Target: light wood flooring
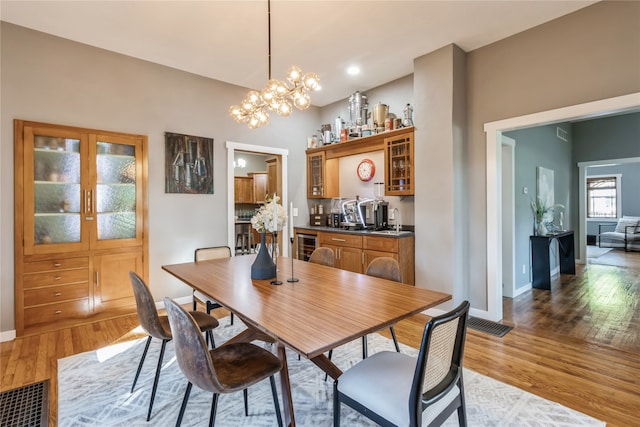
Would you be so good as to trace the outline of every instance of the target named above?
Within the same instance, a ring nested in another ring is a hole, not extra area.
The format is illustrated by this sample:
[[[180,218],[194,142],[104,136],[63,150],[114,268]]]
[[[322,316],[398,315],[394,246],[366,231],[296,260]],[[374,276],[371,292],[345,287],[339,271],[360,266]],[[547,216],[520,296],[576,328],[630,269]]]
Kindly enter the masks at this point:
[[[610,426],[640,426],[640,322],[638,317],[640,306],[640,252],[630,253],[613,251],[586,266],[577,266],[576,276],[563,275],[555,278],[551,291],[532,290],[512,300],[504,299],[504,324],[514,325],[514,329],[501,338],[472,330],[468,331],[465,354],[465,367],[605,421]],[[46,379],[51,379],[50,402],[50,426],[57,426],[57,359],[122,341],[144,336],[134,315],[18,339],[0,344],[0,390],[6,390]],[[419,315],[399,323],[395,328],[400,342],[418,347],[426,316]],[[227,314],[221,309],[214,313],[220,317]],[[609,265],[604,265],[605,257],[610,258]]]

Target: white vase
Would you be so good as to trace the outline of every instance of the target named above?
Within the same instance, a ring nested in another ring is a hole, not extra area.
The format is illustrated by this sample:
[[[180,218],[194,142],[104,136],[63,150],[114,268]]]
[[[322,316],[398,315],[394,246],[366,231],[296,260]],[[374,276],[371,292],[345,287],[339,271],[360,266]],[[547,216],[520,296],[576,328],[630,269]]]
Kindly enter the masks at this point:
[[[546,227],[546,226],[543,221],[540,221],[538,224],[536,231],[536,234],[539,236],[545,236],[548,234],[548,230]]]

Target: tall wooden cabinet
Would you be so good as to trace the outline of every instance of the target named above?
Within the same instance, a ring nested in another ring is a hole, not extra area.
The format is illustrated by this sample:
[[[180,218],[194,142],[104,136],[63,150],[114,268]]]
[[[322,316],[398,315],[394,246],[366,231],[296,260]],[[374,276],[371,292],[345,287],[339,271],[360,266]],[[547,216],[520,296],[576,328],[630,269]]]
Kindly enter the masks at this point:
[[[74,324],[117,316],[135,311],[135,302],[128,275],[133,270],[146,279],[148,275],[147,196],[147,137],[143,136],[16,120],[14,124],[15,188],[15,283],[16,329],[18,336],[66,327]]]

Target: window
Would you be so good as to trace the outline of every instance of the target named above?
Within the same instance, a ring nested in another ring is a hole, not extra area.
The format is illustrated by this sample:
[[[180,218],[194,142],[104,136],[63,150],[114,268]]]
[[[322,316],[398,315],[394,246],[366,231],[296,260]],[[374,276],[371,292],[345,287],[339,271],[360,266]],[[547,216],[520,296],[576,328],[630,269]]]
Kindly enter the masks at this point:
[[[618,218],[621,203],[620,196],[620,179],[621,175],[610,175],[608,176],[593,176],[587,178],[587,218]]]

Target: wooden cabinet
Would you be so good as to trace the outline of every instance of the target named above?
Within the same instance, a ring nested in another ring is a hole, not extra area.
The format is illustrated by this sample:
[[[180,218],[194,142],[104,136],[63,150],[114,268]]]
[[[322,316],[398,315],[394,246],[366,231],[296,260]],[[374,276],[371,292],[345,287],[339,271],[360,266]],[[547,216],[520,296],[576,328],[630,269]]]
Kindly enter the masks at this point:
[[[414,195],[414,155],[413,132],[411,132],[389,137],[384,139],[385,179],[385,195],[390,196],[399,196]]]
[[[255,199],[253,193],[253,179],[250,177],[234,177],[234,200],[236,204],[253,204]]]
[[[268,190],[268,177],[267,173],[251,173],[250,175],[253,181],[253,188],[252,192],[253,196],[253,203],[265,203],[265,196]],[[274,193],[270,193],[271,196]]]
[[[311,154],[307,154],[307,197],[313,199],[339,197],[339,182],[338,159],[327,159],[324,151],[319,151]]]
[[[142,136],[16,120],[14,124],[15,188],[15,246],[16,330],[18,336],[66,327],[82,320],[93,321],[99,313],[104,318],[124,313],[109,311],[110,306],[101,304],[100,294],[112,292],[120,286],[118,307],[127,312],[135,312],[135,303],[127,271],[135,271],[142,277],[147,278],[147,137]],[[123,258],[124,254],[139,261],[127,264],[104,264],[101,259],[111,257]]]
[[[268,194],[281,194],[281,187],[282,189],[281,180],[281,176],[279,173],[280,162],[279,158],[275,157],[270,159],[266,160],[267,165],[267,169],[268,181],[267,190]]]
[[[363,236],[363,258],[364,272],[372,260],[378,257],[390,257],[396,259],[399,263],[402,273],[404,283],[415,285],[415,236],[410,236],[399,238],[391,237],[369,236]]]
[[[318,236],[319,240],[319,246],[324,247],[328,247],[334,251],[335,259],[335,267],[345,270],[362,273],[363,258],[362,255],[362,236],[349,234],[320,232]]]
[[[390,257],[395,259],[399,262],[403,276],[403,283],[415,285],[415,265],[414,261],[415,253],[415,243],[414,236],[408,236],[399,238],[343,233],[318,232],[318,246],[331,248],[336,258],[336,267],[342,269],[360,273],[365,273],[370,262],[377,257]]]
[[[379,151],[384,151],[385,196],[401,196],[414,195],[415,190],[414,175],[414,127],[408,127],[364,137],[357,138],[341,143],[337,143],[306,150],[307,162],[307,197],[311,199],[339,197],[339,158]]]

